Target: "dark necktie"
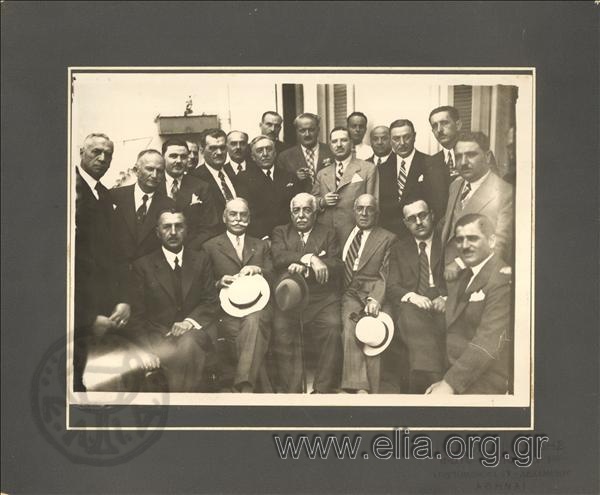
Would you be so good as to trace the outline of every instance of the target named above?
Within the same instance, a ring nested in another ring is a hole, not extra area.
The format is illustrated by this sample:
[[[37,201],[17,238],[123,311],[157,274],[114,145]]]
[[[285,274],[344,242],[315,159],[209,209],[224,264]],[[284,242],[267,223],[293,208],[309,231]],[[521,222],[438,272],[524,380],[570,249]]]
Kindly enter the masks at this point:
[[[467,267],[460,273],[460,278],[457,283],[457,295],[455,303],[455,309],[459,303],[464,297],[466,289],[473,274],[471,268]]]
[[[346,255],[345,263],[344,276],[344,286],[347,287],[349,286],[352,280],[354,273],[354,265],[357,258],[361,243],[363,232],[362,230],[358,230],[350,246]]]
[[[417,291],[420,295],[426,295],[429,288],[429,276],[430,268],[428,256],[426,250],[426,243],[422,241],[423,242],[419,242],[419,279]]]
[[[266,172],[267,177],[271,180],[272,180],[271,169],[268,169]]]
[[[378,166],[382,164],[382,159],[383,158],[379,157],[378,156],[377,163]]]
[[[139,208],[136,211],[136,216],[138,223],[138,224],[142,224],[144,221],[145,217],[147,213],[147,202],[149,198],[150,197],[146,194],[145,193],[142,197],[142,201],[143,201]]]
[[[236,175],[243,171],[243,168],[241,164],[242,163],[238,164],[236,171]]]
[[[221,170],[218,171],[218,176],[220,180],[222,190],[226,201],[233,199],[233,195],[225,180],[224,172]]]
[[[399,202],[401,200],[407,177],[406,169],[405,167],[406,163],[403,159],[401,162],[400,170],[397,177],[397,182],[398,198]]]
[[[448,156],[447,165],[451,180],[458,176],[458,173],[454,165],[453,159],[451,153],[448,153]]]
[[[463,190],[461,194],[461,198],[460,199],[462,208],[464,208],[465,204],[465,201],[467,197],[471,191],[471,186],[469,182],[466,182]]]
[[[175,200],[176,200],[178,192],[179,192],[179,186],[178,179],[174,179],[172,184],[171,191],[171,197]]]
[[[315,149],[306,148],[306,160],[310,177],[311,183],[314,182],[315,168],[314,157],[315,159]]]
[[[177,255],[174,260],[174,267],[173,271],[174,277],[174,287],[176,300],[179,305],[183,304],[182,303],[182,268],[180,264]]]

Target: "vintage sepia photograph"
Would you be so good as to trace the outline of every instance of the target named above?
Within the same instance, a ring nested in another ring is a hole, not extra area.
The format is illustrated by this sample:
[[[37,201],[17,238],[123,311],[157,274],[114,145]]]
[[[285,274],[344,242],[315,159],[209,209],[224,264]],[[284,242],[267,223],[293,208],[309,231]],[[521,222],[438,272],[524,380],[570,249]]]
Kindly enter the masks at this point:
[[[163,68],[75,67],[69,68],[69,231],[67,315],[67,399],[69,405],[152,404],[166,393],[172,405],[438,406],[533,407],[533,306],[535,71],[530,68],[275,68],[205,67]]]

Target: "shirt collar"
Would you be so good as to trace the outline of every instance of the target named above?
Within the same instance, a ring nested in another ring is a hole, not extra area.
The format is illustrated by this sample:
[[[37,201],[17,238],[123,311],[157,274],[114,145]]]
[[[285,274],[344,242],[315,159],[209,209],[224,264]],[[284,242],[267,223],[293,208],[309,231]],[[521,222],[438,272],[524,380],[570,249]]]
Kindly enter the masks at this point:
[[[444,147],[442,147],[442,148],[444,155],[444,161],[447,162],[448,162],[448,156],[451,155],[452,157],[453,163],[456,164],[455,160],[454,151],[451,147],[451,149],[448,149]]]
[[[170,190],[175,179],[175,178],[171,176],[167,173],[165,173],[165,181],[167,186],[167,190],[171,191]],[[177,178],[179,187],[181,187],[182,181],[184,176],[180,176],[182,177]]]
[[[477,265],[473,267],[471,267],[471,270],[473,274],[471,278],[471,281],[478,275],[481,270],[485,265],[492,257],[494,253],[492,252],[487,258]]]
[[[378,156],[374,154],[373,157],[373,163],[376,164],[377,164],[379,158],[381,158],[381,162],[384,163],[387,161],[392,153],[393,152],[391,152],[386,155],[382,157],[378,157]]]
[[[153,196],[155,191],[151,192],[144,192],[140,187],[138,183],[136,181],[134,188],[134,198],[136,203],[144,201],[143,200],[143,196],[146,195],[148,196],[148,199],[152,199]]]
[[[266,168],[259,167],[262,172],[263,172],[266,176],[268,171],[271,171],[271,179],[275,178],[274,177],[274,170],[275,168],[273,164],[270,168]]]
[[[309,149],[312,149],[315,153],[317,152],[319,147],[318,142],[313,146],[314,147]],[[303,151],[304,155],[306,155],[308,148],[302,144],[301,147]]]
[[[352,155],[350,155],[345,159],[340,162],[343,164],[343,168],[345,171],[345,169],[350,162],[352,158]],[[340,161],[336,159],[335,161],[336,167]]]
[[[428,239],[422,240],[418,239],[414,237],[413,238],[417,245],[418,248],[420,246],[418,245],[422,242],[425,242],[427,246],[427,249],[430,250],[432,243],[433,232]]]
[[[300,236],[304,239],[308,239],[309,236],[313,229],[312,228],[308,231],[304,232],[297,231]]]
[[[243,244],[245,237],[245,233],[238,236],[237,236],[226,230],[226,234],[229,239],[234,246],[236,245],[236,242],[238,237]]]
[[[483,176],[477,180],[472,182],[470,182],[471,190],[473,192],[478,189],[481,185],[487,178],[491,172],[491,170],[490,170]]]
[[[96,186],[98,182],[98,181],[89,175],[83,168],[79,167],[78,168],[79,172],[81,176],[88,185],[96,197],[97,192],[96,191]]]
[[[182,247],[180,251],[178,253],[174,253],[168,250],[163,246],[162,245],[162,250],[167,261],[173,270],[174,268],[175,263],[174,261],[176,256],[178,259],[179,265],[181,268],[183,264],[183,260],[182,262],[184,248]]]
[[[410,167],[415,154],[416,148],[413,148],[412,152],[405,158],[404,158],[399,155],[397,155],[397,161],[399,167],[401,163],[403,159],[404,160],[406,167]]]
[[[226,163],[229,163],[233,170],[237,173],[237,169],[240,164],[242,166],[242,170],[245,171],[246,169],[246,160],[242,160],[244,161],[238,163],[231,159],[232,158],[228,155]]]

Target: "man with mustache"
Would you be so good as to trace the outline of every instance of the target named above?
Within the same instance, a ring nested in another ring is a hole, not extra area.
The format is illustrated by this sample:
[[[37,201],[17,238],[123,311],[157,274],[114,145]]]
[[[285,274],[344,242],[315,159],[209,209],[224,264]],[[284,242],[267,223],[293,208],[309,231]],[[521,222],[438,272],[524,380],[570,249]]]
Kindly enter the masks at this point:
[[[253,167],[248,169],[237,176],[238,193],[249,201],[253,219],[249,226],[248,233],[260,239],[269,239],[274,227],[285,224],[289,221],[289,202],[294,195],[301,191],[297,178],[283,169],[275,166],[276,156],[275,143],[270,137],[261,135],[254,138],[250,144]]]
[[[226,169],[231,168],[230,173],[233,172],[233,174],[238,175],[249,168],[254,168],[255,165],[249,158],[248,134],[244,132],[234,130],[228,133],[226,138],[227,156],[225,167]]]
[[[366,160],[380,167],[379,166],[386,164],[392,153],[390,130],[387,126],[377,126],[372,129],[370,135],[371,147],[373,151],[373,155]]]
[[[202,251],[196,251],[184,246],[188,230],[184,214],[176,210],[162,212],[158,217],[156,233],[161,243],[161,248],[137,260],[133,264],[129,290],[132,313],[129,329],[136,338],[138,345],[153,356],[150,365],[154,368],[160,367],[165,376],[169,392],[205,392],[206,383],[203,378],[204,366],[216,340],[216,327],[214,323],[218,306],[217,292],[212,268],[209,257]]]
[[[226,232],[205,242],[204,249],[211,259],[218,290],[230,286],[236,278],[260,274],[268,281],[272,280],[273,267],[270,252],[266,243],[247,234],[248,226],[251,222],[250,210],[245,199],[237,197],[227,202],[223,215],[223,221],[226,227]],[[255,391],[270,392],[271,388],[266,371],[266,355],[271,334],[272,309],[268,304],[265,308],[242,317],[234,317],[222,311],[219,317],[219,335],[224,341],[228,355],[235,356],[235,365],[232,383],[222,384],[228,387],[233,386],[236,392],[251,392]]]
[[[469,212],[456,221],[453,239],[460,257],[466,267],[455,282],[448,285],[448,296],[445,306],[448,369],[441,380],[434,383],[426,390],[427,394],[506,394],[510,389],[510,366],[512,350],[511,305],[511,270],[495,250],[497,241],[493,222],[483,214]]]
[[[352,112],[347,118],[347,125],[352,143],[352,153],[357,159],[366,160],[373,155],[372,147],[362,142],[366,133],[368,120],[365,114],[361,112]]]
[[[354,227],[355,223],[353,211],[354,200],[363,194],[371,194],[377,199],[379,192],[379,175],[377,167],[373,164],[356,158],[352,156],[352,147],[349,130],[343,127],[335,127],[330,134],[330,148],[335,158],[335,162],[318,172],[313,189],[313,194],[317,199],[320,210],[318,222],[334,229],[339,239]]]
[[[159,151],[152,149],[147,149],[140,152],[133,168],[137,179],[135,184],[110,190],[111,197],[114,207],[113,237],[121,273],[127,274],[135,260],[160,248],[160,241],[155,232],[156,222],[161,211],[175,207],[175,202],[167,196],[157,192],[164,182],[165,166],[165,160]]]
[[[407,200],[402,209],[404,222],[411,235],[397,242],[391,249],[389,284],[387,290],[387,299],[393,303],[401,341],[392,342],[390,351],[395,351],[397,356],[395,365],[398,383],[408,388],[402,392],[421,394],[433,383],[441,379],[445,364],[445,286],[443,275],[442,247],[439,232],[434,230],[434,215],[425,200],[416,198]]]
[[[170,197],[175,203],[177,208],[185,214],[189,233],[186,237],[188,246],[193,249],[200,249],[203,242],[217,234],[220,228],[220,223],[215,203],[210,193],[209,185],[203,180],[186,172],[189,155],[188,145],[185,141],[177,139],[170,139],[162,144],[162,152],[165,162],[165,178],[160,189],[161,195]]]
[[[283,142],[279,140],[279,135],[282,127],[283,119],[277,112],[271,111],[267,111],[263,113],[259,127],[261,134],[269,137],[275,141],[275,150],[278,157],[280,154],[289,147]]]
[[[487,136],[480,132],[472,132],[460,131],[454,150],[458,169],[460,176],[451,184],[442,233],[442,242],[445,247],[445,280],[454,280],[463,266],[454,239],[454,231],[458,220],[464,215],[474,213],[485,215],[495,227],[495,251],[501,258],[510,263],[512,261],[513,227],[514,212],[513,207],[513,188],[494,173],[491,169],[493,161]]]
[[[308,289],[308,300],[305,309],[294,308],[287,311],[275,310],[272,339],[276,368],[276,375],[278,390],[285,393],[302,393],[303,369],[302,355],[310,350],[315,354],[317,363],[313,385],[313,393],[333,393],[339,388],[342,362],[342,351],[339,282],[342,270],[339,244],[334,231],[316,222],[317,202],[315,197],[307,193],[299,193],[290,202],[291,224],[276,227],[273,231],[272,248],[274,266],[278,275],[295,274],[305,278]],[[303,322],[304,350],[301,346],[300,318]]]
[[[295,175],[300,182],[303,191],[310,192],[318,172],[324,167],[328,160],[333,162],[333,156],[329,147],[325,144],[318,141],[320,126],[320,117],[311,113],[304,113],[297,116],[294,121],[294,125],[296,129],[297,145],[284,151],[280,156],[279,161],[279,165],[285,169],[291,174]]]

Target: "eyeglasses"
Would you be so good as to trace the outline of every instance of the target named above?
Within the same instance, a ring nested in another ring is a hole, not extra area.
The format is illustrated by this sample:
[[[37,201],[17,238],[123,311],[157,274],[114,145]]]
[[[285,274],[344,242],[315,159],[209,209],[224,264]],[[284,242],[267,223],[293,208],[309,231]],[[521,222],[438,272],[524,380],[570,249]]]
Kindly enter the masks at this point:
[[[409,223],[413,224],[417,223],[417,220],[420,220],[422,222],[426,220],[430,215],[430,214],[429,210],[428,212],[421,212],[415,215],[411,215],[411,216],[405,218],[405,221]]]

